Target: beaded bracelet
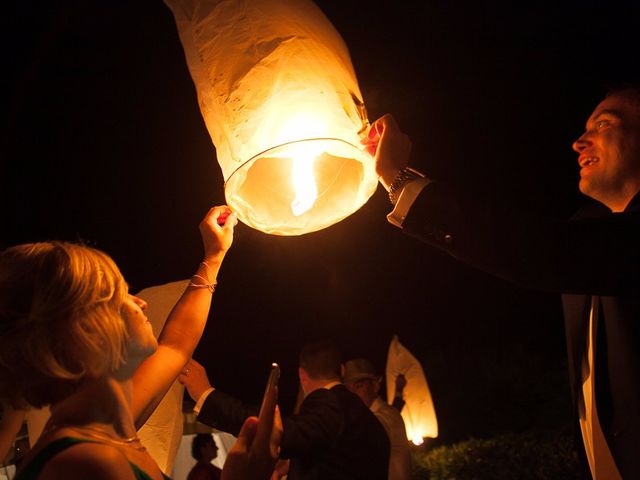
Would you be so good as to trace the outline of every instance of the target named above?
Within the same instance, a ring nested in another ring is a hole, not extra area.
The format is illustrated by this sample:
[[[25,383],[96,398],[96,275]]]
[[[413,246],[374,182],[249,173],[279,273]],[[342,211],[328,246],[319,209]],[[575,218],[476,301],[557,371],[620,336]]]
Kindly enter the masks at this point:
[[[200,288],[206,288],[213,294],[217,286],[217,282],[215,281],[211,283],[207,283],[209,280],[200,275],[194,274],[192,277],[192,279],[188,285],[189,287]],[[209,265],[204,261],[200,263],[200,266],[204,265],[205,269],[209,272]],[[194,283],[193,279],[200,279],[205,283]]]

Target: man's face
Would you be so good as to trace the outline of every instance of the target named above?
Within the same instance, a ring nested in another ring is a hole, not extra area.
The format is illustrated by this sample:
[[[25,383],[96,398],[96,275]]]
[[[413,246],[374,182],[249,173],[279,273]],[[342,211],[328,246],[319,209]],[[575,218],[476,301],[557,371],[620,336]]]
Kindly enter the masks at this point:
[[[346,383],[345,386],[352,392],[359,396],[368,408],[373,403],[378,393],[380,386],[379,382],[373,379],[365,378]]]
[[[634,102],[623,95],[614,95],[604,99],[596,108],[588,120],[585,133],[573,144],[573,149],[579,153],[578,162],[581,168],[579,186],[582,193],[601,202],[615,212],[624,210],[630,200],[640,189],[640,102]]]
[[[201,449],[202,457],[205,461],[209,461],[209,462],[217,457],[218,448],[213,438],[211,441],[204,444]]]

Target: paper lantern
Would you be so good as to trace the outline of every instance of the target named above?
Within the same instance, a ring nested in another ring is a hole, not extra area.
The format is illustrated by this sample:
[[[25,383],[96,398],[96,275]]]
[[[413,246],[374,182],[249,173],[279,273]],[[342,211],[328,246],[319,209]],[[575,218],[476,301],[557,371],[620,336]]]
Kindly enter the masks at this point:
[[[172,473],[174,462],[182,438],[183,430],[182,404],[183,402],[184,388],[179,382],[175,380],[147,421],[137,432],[142,443],[163,472],[168,475]],[[153,328],[154,336],[158,338],[171,311],[188,286],[190,280],[181,280],[165,284],[148,287],[135,294],[146,301],[148,306],[145,312]]]
[[[436,438],[438,434],[438,424],[432,398],[423,369],[419,361],[399,341],[398,337],[394,336],[390,344],[388,353],[386,371],[387,399],[393,399],[395,395],[395,380],[398,374],[403,374],[407,382],[403,392],[403,397],[405,404],[401,412],[407,432],[407,436],[414,444],[419,445],[423,443],[423,438],[427,437]]]
[[[263,232],[280,235],[297,235],[319,230],[340,221],[360,208],[375,191],[377,180],[373,159],[361,149],[360,138],[369,126],[365,108],[347,48],[339,34],[317,6],[309,0],[165,0],[174,14],[190,72],[195,84],[200,108],[214,145],[225,182],[226,201],[237,213],[241,221]]]

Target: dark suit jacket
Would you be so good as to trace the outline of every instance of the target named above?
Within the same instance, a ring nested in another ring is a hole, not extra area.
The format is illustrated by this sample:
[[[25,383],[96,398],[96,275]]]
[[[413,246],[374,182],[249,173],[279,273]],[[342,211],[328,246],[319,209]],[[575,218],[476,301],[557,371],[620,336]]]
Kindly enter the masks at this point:
[[[600,303],[600,313],[597,322],[595,369],[597,407],[601,424],[622,478],[640,478],[640,194],[636,195],[625,212],[613,214],[601,204],[595,204],[570,221],[549,221],[524,217],[519,213],[464,194],[434,182],[428,185],[417,198],[403,224],[403,231],[448,252],[455,257],[485,271],[525,287],[562,293],[566,328],[571,384],[576,412],[581,386],[581,363],[585,351],[591,298]]]
[[[281,458],[291,458],[288,480],[386,480],[388,475],[389,441],[383,426],[361,400],[342,385],[337,385],[329,389],[318,389],[309,394],[301,404],[299,413],[283,419],[283,436],[281,446]],[[198,416],[198,421],[237,435],[245,419],[251,415],[256,415],[257,410],[216,389],[206,399]]]

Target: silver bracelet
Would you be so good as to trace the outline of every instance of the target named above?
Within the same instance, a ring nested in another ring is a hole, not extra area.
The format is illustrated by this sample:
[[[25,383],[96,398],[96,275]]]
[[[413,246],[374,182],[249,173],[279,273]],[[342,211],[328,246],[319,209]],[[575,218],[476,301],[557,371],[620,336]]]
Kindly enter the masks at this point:
[[[207,283],[209,280],[197,274],[193,274],[191,282],[187,285],[190,287],[199,288],[206,288],[213,294],[217,286],[217,281]],[[209,267],[207,263],[203,261],[199,264],[204,265],[206,270],[208,271]],[[194,283],[193,279],[200,279],[203,283]]]
[[[416,170],[410,167],[403,167],[398,173],[394,180],[391,184],[389,188],[389,199],[392,205],[396,204],[401,193],[407,183],[416,179],[420,178],[424,178],[424,175]]]

